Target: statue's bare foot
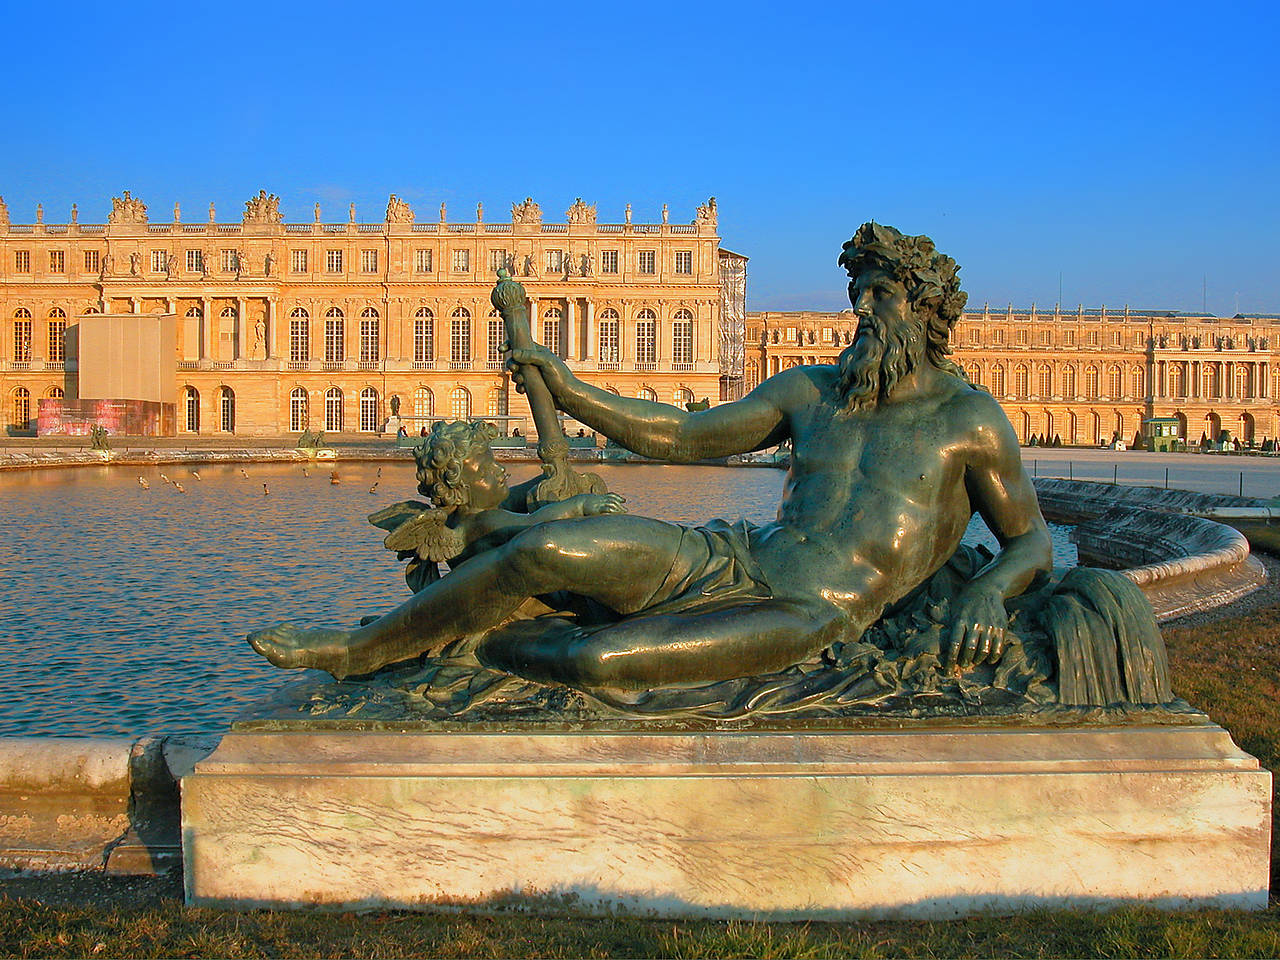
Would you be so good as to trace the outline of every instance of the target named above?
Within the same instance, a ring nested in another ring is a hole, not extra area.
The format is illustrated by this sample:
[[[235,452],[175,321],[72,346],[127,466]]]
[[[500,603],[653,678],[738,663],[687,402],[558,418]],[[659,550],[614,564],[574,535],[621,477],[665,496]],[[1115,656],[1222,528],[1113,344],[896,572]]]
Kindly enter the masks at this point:
[[[348,662],[352,644],[352,631],[324,628],[302,628],[286,622],[249,634],[248,639],[252,647],[274,665],[283,668],[312,668],[324,670],[339,679],[349,674]]]

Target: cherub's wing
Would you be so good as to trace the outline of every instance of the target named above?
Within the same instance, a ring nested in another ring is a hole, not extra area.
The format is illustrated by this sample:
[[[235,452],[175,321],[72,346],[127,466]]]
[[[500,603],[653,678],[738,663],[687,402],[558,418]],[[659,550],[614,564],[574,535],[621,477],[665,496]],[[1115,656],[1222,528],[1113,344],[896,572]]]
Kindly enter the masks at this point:
[[[467,544],[459,532],[449,527],[445,522],[449,511],[442,509],[428,509],[419,512],[395,528],[384,540],[384,544],[388,549],[400,551],[413,551],[424,560],[435,561],[447,561],[459,555]]]
[[[406,501],[393,504],[369,515],[368,520],[371,524],[385,530],[392,531],[414,517],[424,512],[432,509],[429,504],[417,501]]]

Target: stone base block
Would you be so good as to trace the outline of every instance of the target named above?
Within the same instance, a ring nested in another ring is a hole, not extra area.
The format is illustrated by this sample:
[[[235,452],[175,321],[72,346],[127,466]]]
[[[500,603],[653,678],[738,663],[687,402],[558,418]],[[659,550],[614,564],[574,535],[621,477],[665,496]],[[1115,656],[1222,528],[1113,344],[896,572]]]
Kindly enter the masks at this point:
[[[983,911],[1140,902],[1166,907],[1204,906],[1264,908],[1268,889],[1271,777],[1220,728],[1206,725],[1050,729],[971,727],[878,730],[645,732],[235,731],[182,782],[185,879],[189,904],[233,907],[530,909],[591,914],[829,920],[878,915],[945,917]]]

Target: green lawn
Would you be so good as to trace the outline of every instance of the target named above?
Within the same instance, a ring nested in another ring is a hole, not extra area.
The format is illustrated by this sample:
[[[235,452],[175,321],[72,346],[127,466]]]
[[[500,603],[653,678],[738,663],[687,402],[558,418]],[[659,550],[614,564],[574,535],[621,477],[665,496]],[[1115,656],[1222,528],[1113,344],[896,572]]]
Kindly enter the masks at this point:
[[[761,924],[610,919],[584,920],[379,913],[371,914],[237,913],[187,908],[171,897],[141,907],[49,906],[26,899],[0,900],[0,955],[40,957],[308,957],[312,956],[389,957],[671,956],[682,957],[1280,957],[1280,903],[1259,914],[1208,910],[1168,914],[1146,909],[1126,909],[1103,913],[1055,911],[941,922],[884,921],[837,924]],[[1274,772],[1280,760],[1280,606],[1202,627],[1166,630],[1177,692],[1230,730],[1237,742]]]

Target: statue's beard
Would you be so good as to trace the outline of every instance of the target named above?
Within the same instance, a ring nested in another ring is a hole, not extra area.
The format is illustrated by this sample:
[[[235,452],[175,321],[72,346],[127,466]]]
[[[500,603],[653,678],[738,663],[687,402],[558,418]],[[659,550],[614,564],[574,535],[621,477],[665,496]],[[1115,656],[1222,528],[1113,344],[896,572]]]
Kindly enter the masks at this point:
[[[889,396],[899,381],[914,370],[922,353],[921,331],[911,321],[889,329],[873,316],[860,318],[858,332],[852,344],[842,352],[838,360],[837,394],[843,402],[842,412],[851,413],[868,406],[873,407]]]

